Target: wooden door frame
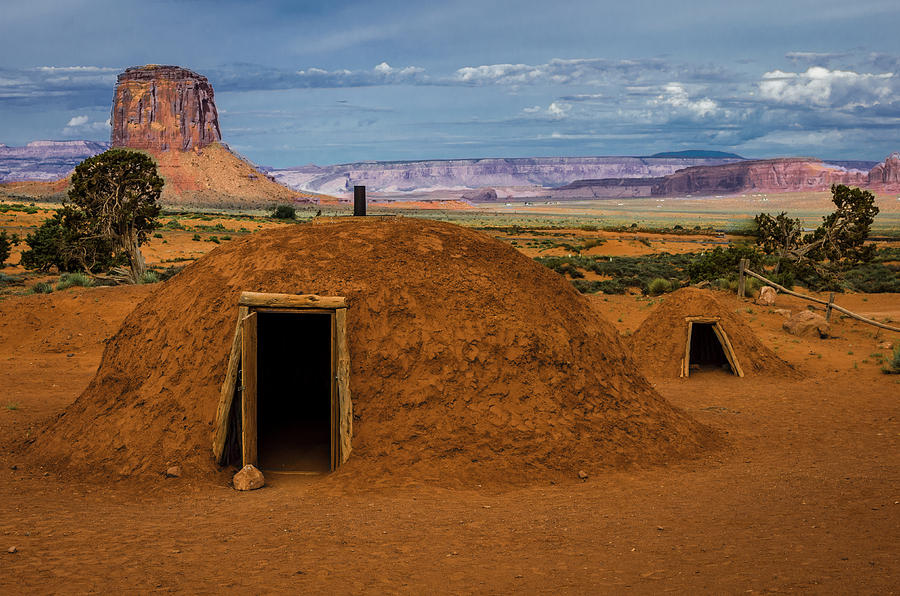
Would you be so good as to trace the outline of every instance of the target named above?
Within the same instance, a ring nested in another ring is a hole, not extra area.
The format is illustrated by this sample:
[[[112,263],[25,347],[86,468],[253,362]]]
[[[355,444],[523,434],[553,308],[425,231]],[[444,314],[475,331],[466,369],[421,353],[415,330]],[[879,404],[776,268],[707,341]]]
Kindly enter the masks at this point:
[[[347,301],[342,297],[242,292],[238,304],[238,319],[215,418],[213,434],[213,453],[217,463],[223,464],[229,422],[236,395],[240,405],[242,465],[258,465],[256,361],[257,351],[257,313],[329,314],[331,323],[330,458],[330,470],[334,470],[346,461],[350,454],[352,434],[352,405],[349,386],[349,354],[346,333]],[[237,377],[241,370],[242,387],[237,387]]]
[[[690,373],[690,350],[693,328],[693,323],[710,324],[720,344],[733,373],[739,377],[744,377],[744,374],[732,345],[728,336],[721,324],[719,317],[699,316],[685,317],[686,327],[686,338],[682,362],[681,377],[689,377]]]

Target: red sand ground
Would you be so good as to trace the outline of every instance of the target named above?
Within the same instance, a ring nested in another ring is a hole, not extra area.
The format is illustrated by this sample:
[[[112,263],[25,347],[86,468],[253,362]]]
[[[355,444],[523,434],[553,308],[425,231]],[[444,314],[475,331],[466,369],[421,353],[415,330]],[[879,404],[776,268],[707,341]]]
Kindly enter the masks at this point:
[[[96,370],[104,344],[134,305],[159,287],[72,289],[46,296],[11,297],[0,302],[0,504],[0,592],[226,591],[431,592],[640,592],[734,593],[738,592],[893,593],[897,586],[900,533],[900,432],[897,377],[880,374],[880,341],[900,342],[900,337],[847,320],[835,321],[836,340],[797,339],[781,331],[782,316],[746,301],[733,309],[765,343],[807,375],[803,380],[757,377],[741,379],[719,372],[654,382],[658,392],[696,418],[728,435],[728,446],[684,463],[635,471],[594,473],[584,483],[575,477],[522,487],[472,485],[448,490],[427,481],[347,487],[340,477],[273,476],[264,490],[239,494],[217,481],[155,477],[124,480],[64,478],[27,464],[10,450],[78,396]],[[595,296],[592,303],[624,333],[636,329],[656,301],[633,296]],[[900,295],[839,295],[838,303],[863,314],[900,319]],[[797,299],[780,297],[777,306],[794,310],[807,307]]]

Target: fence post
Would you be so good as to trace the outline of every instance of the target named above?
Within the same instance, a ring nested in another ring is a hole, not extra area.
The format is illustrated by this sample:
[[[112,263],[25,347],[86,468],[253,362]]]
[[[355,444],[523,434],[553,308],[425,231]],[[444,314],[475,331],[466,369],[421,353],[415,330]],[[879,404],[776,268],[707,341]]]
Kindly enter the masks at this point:
[[[835,293],[831,291],[828,302],[826,306],[826,312],[825,316],[827,322],[828,320],[829,322],[832,311],[832,306],[834,299]]]
[[[749,262],[747,258],[742,258],[739,263],[739,276],[737,294],[738,292],[738,297],[744,297],[745,293],[745,270]]]

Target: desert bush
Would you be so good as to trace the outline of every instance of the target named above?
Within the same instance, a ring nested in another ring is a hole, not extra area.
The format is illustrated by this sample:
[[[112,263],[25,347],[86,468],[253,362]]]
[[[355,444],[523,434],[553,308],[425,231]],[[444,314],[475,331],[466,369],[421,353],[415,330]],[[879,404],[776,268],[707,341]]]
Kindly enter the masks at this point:
[[[93,279],[81,272],[75,272],[73,273],[63,273],[60,277],[56,285],[56,290],[60,291],[73,286],[88,287],[94,285]]]
[[[696,255],[687,269],[691,282],[695,283],[706,280],[710,281],[723,277],[731,279],[737,276],[740,259],[746,258],[749,260],[751,269],[758,271],[762,270],[763,255],[752,246],[741,244],[733,244],[725,248],[717,247],[712,250]]]
[[[276,206],[273,210],[271,216],[274,219],[280,219],[291,220],[296,219],[296,209],[290,205],[282,204]]]
[[[649,295],[656,296],[671,291],[672,285],[667,279],[661,278],[655,278],[649,282],[646,287],[646,291]]]
[[[163,235],[162,234],[157,232],[153,234],[153,237],[157,239],[162,239],[163,237]]]
[[[217,244],[220,244],[220,241],[218,237],[213,235],[208,238],[207,241],[210,242]]]
[[[160,277],[155,271],[151,270],[146,270],[141,276],[138,281],[138,283],[143,284],[147,284],[156,283],[160,281]]]
[[[92,232],[84,214],[67,206],[59,210],[36,230],[26,236],[25,241],[29,248],[22,252],[21,264],[25,269],[47,271],[54,267],[61,272],[83,271],[90,272],[107,270],[126,261],[124,255],[115,255],[112,241]]]
[[[867,293],[890,292],[900,292],[900,268],[895,265],[886,265],[882,263],[870,263],[861,264],[847,271],[844,275],[844,281],[851,288],[857,291]]]
[[[19,242],[18,236],[14,235],[10,236],[4,231],[0,233],[0,267],[2,267],[11,254],[11,248]]]
[[[196,241],[197,242],[201,241],[201,237],[199,234],[195,233],[192,238],[192,241]]]
[[[900,374],[900,342],[894,347],[891,359],[886,359],[881,371],[887,374]]]
[[[31,289],[32,293],[41,294],[48,294],[53,292],[53,287],[51,283],[45,282],[37,282]]]
[[[163,227],[167,229],[174,230],[184,230],[185,226],[176,219],[172,219],[166,223]]]

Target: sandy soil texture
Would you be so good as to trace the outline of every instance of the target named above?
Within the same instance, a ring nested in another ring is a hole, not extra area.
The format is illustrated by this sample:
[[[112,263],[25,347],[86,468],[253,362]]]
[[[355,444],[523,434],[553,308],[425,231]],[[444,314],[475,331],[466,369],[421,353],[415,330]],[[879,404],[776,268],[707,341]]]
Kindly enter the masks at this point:
[[[834,324],[835,340],[799,339],[782,332],[782,315],[746,301],[733,308],[765,344],[804,373],[805,379],[757,376],[740,379],[717,371],[688,378],[650,377],[663,397],[727,436],[727,444],[686,462],[646,469],[590,473],[582,482],[574,468],[567,478],[521,486],[490,484],[445,488],[426,481],[347,486],[339,477],[270,476],[267,488],[251,493],[236,493],[222,481],[154,476],[128,480],[65,477],[29,465],[10,447],[42,426],[80,394],[97,368],[105,343],[134,305],[156,288],[74,288],[47,296],[10,297],[0,303],[0,504],[0,591],[11,593],[159,591],[214,592],[326,591],[334,593],[539,592],[587,593],[638,592],[736,593],[740,592],[893,593],[897,586],[900,530],[900,432],[897,377],[880,374],[881,342],[900,342],[900,337],[839,318]],[[634,296],[595,296],[593,305],[623,333],[634,332],[657,301]],[[855,311],[879,317],[900,317],[900,295],[840,296],[838,302]],[[779,297],[777,308],[805,309],[801,301]]]

